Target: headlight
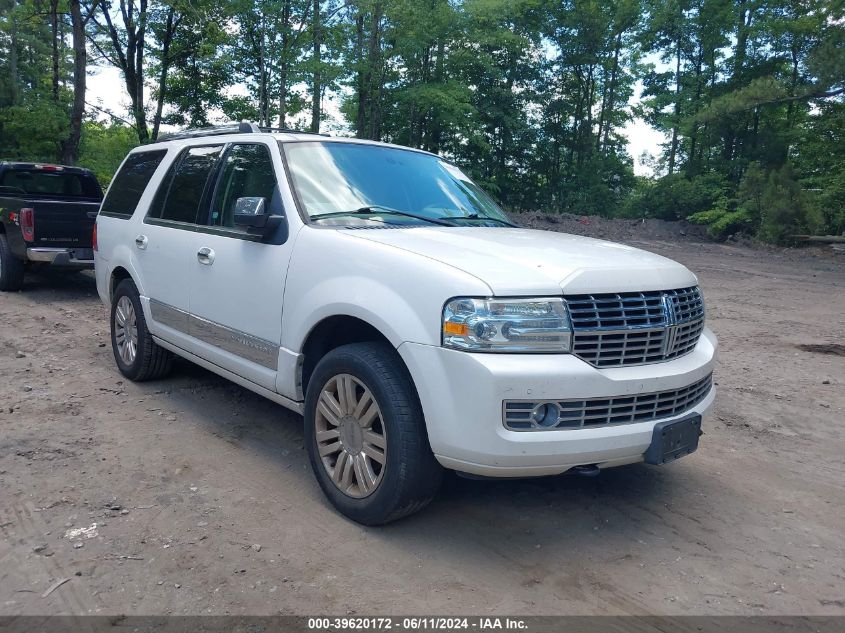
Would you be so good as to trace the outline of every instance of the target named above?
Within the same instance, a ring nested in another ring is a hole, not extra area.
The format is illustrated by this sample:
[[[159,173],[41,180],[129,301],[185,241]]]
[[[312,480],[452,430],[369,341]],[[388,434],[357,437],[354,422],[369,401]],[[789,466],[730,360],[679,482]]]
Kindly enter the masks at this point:
[[[495,299],[457,298],[448,302],[444,308],[442,329],[443,345],[451,348],[470,351],[505,352],[535,352],[558,353],[570,352],[571,346],[571,327],[566,305],[562,298]]]

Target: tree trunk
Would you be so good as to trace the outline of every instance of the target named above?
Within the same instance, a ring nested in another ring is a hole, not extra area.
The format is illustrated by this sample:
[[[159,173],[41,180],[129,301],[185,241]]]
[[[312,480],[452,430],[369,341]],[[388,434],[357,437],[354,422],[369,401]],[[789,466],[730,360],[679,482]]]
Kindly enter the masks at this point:
[[[367,78],[367,88],[369,114],[366,118],[366,130],[364,138],[378,140],[381,122],[381,112],[380,93],[382,72],[376,73],[376,69],[381,66],[381,35],[380,31],[382,6],[378,1],[373,8],[371,19],[370,39],[368,47]]]
[[[607,68],[602,65],[602,97],[598,120],[598,126],[595,145],[597,152],[601,153],[601,145],[603,136],[604,124],[606,113],[609,89],[609,81]]]
[[[281,129],[285,128],[287,97],[288,67],[288,60],[290,43],[289,30],[290,26],[291,0],[284,0],[282,12],[282,22],[281,26],[282,42],[281,58],[279,68],[278,121],[278,125]]]
[[[593,64],[589,64],[586,100],[586,123],[582,129],[582,140],[579,141],[579,155],[578,166],[581,167],[586,156],[592,151],[593,115],[593,106],[595,95],[595,82],[594,73],[595,69]]]
[[[672,131],[672,135],[668,165],[668,174],[673,175],[676,160],[678,144],[678,129],[681,107],[680,99],[681,85],[681,42],[679,38],[676,44],[675,102],[674,107],[674,115]]]
[[[622,30],[617,35],[614,52],[614,59],[611,72],[609,92],[606,106],[608,114],[604,115],[605,110],[603,106],[602,112],[604,116],[604,126],[602,146],[602,152],[606,154],[609,141],[610,131],[612,127],[611,123],[615,104],[615,94],[619,64],[619,59],[622,41]]]
[[[144,66],[145,38],[147,14],[147,0],[141,0],[140,5],[138,28],[136,40],[135,57],[136,70],[135,74],[136,114],[136,121],[138,122],[139,138],[143,144],[149,139],[149,134],[146,119],[144,96]]]
[[[566,163],[566,168],[569,173],[573,172],[573,167],[577,160],[578,144],[583,117],[584,99],[585,92],[582,86],[584,83],[584,78],[581,66],[577,65],[572,68],[578,82],[577,96],[572,123],[572,141],[570,145]]]
[[[320,0],[313,0],[313,65],[314,63],[312,90],[311,124],[310,128],[312,133],[318,133],[320,128],[322,86],[321,81],[321,50],[322,42],[321,23]]]
[[[73,103],[70,121],[70,132],[62,147],[62,163],[69,165],[73,165],[78,161],[83,119],[85,108],[87,56],[85,27],[80,4],[80,0],[70,0],[69,5],[72,27],[72,45],[74,56]]]
[[[269,123],[268,86],[268,77],[266,53],[266,40],[265,17],[263,12],[260,19],[260,28],[259,35],[260,39],[259,46],[259,126],[267,126]]]
[[[445,38],[439,37],[437,45],[437,58],[435,64],[435,80],[437,84],[442,84],[444,80],[444,66],[445,44]],[[439,153],[442,140],[443,127],[441,118],[439,117],[432,123],[430,150],[434,153]]]
[[[794,97],[799,78],[799,69],[798,44],[796,40],[797,36],[793,36],[793,40],[790,47],[792,67],[790,83],[790,89],[789,96]],[[787,129],[791,131],[794,126],[796,110],[796,102],[792,99],[789,103],[787,113]]]
[[[154,116],[152,133],[151,137],[153,141],[158,139],[163,110],[164,103],[166,99],[169,68],[171,61],[169,52],[174,33],[174,16],[175,12],[172,5],[168,10],[166,26],[162,45],[161,64],[156,112]]]
[[[355,125],[357,138],[364,138],[364,132],[366,117],[366,112],[368,97],[366,88],[368,83],[366,68],[364,65],[364,16],[360,9],[356,18],[356,50],[357,72],[356,82],[357,94],[357,106],[356,121]]]
[[[738,13],[737,38],[734,58],[733,81],[737,82],[741,75],[745,60],[747,48],[748,32],[748,28],[750,24],[750,11],[746,6],[746,0],[739,0],[738,5],[739,9]]]
[[[9,56],[10,80],[10,105],[17,105],[20,97],[19,85],[18,62],[18,50],[17,27],[16,17],[12,14],[11,21],[10,43]]]
[[[60,79],[59,70],[60,42],[58,26],[58,0],[50,0],[49,19],[52,38],[52,92],[53,100],[59,102],[59,87]]]
[[[122,70],[127,91],[131,104],[132,113],[139,142],[143,144],[149,139],[149,132],[147,127],[144,106],[144,52],[147,11],[147,0],[140,0],[137,27],[134,15],[134,3],[129,3],[128,8],[121,13],[125,29],[125,45],[121,42],[121,38],[111,19],[110,4],[107,0],[101,0],[98,4],[107,28],[116,57],[117,67]]]
[[[747,7],[747,0],[738,0],[738,16],[736,43],[734,51],[733,72],[730,81],[735,89],[742,83],[743,71],[747,54],[749,28],[752,17],[752,9]],[[730,125],[724,137],[723,159],[730,161],[741,151],[741,143],[740,134],[734,125]],[[747,118],[742,125],[743,132],[747,130]]]
[[[382,107],[382,98],[381,93],[382,89],[385,84],[387,68],[386,64],[383,63],[383,59],[379,56],[379,60],[380,74],[375,89],[375,93],[376,97],[373,101],[374,106],[372,118],[372,128],[371,139],[379,141],[382,137],[382,118],[383,114]]]
[[[699,112],[702,92],[702,82],[704,53],[703,46],[699,43],[696,59],[695,80],[695,95],[693,101],[693,116]],[[693,122],[690,137],[690,147],[687,164],[687,168],[686,172],[688,176],[695,175],[699,172],[696,156],[698,142],[699,126],[698,122]]]

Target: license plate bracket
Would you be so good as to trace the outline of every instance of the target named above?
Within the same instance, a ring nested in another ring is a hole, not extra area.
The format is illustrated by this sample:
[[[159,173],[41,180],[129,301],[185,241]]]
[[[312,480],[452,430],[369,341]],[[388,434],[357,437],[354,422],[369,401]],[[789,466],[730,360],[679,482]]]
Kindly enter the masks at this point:
[[[649,464],[658,465],[668,463],[694,452],[698,447],[702,419],[699,414],[692,414],[679,420],[666,421],[657,423],[654,428],[651,443],[644,455],[644,461]]]

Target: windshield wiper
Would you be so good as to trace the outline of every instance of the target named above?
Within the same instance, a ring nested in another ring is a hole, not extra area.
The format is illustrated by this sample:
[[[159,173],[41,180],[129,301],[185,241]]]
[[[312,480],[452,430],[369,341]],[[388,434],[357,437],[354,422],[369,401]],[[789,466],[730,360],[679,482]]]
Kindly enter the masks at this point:
[[[472,214],[460,216],[449,216],[448,220],[471,220],[487,222],[495,222],[508,227],[518,228],[516,225],[508,221],[497,218],[486,216],[480,216],[476,213],[472,213]]]
[[[330,217],[336,217],[348,215],[366,215],[381,212],[388,214],[411,218],[430,223],[445,226],[456,226],[445,219],[433,218],[380,205],[367,205],[350,211],[343,211],[324,214],[318,214],[310,217],[311,220],[318,220]]]

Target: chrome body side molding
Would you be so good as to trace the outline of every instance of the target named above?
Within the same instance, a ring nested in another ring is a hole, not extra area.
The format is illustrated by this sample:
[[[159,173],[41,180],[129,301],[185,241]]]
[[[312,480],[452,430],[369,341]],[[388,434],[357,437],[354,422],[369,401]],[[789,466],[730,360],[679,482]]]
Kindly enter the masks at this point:
[[[194,315],[150,298],[150,309],[153,320],[249,361],[270,369],[276,370],[278,366],[279,346],[274,343]]]

